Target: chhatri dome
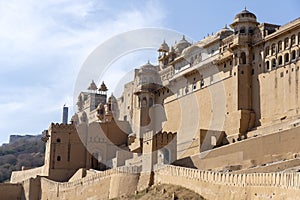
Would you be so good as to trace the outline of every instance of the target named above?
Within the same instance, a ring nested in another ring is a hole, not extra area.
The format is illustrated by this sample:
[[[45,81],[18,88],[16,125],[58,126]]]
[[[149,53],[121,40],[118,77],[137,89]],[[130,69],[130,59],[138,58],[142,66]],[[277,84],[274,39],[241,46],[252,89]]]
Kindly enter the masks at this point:
[[[165,39],[159,48],[158,51],[164,52],[168,52],[170,48],[169,47],[167,43],[165,41]]]
[[[106,84],[105,86],[104,80],[101,85],[98,90],[98,91],[105,92],[108,90]]]
[[[92,81],[87,89],[90,90],[97,90],[98,89],[94,81],[92,79]]]
[[[175,51],[177,54],[181,54],[182,51],[186,48],[192,45],[190,44],[192,43],[190,43],[186,40],[184,34],[182,38],[178,43],[177,42],[174,46]]]
[[[257,18],[256,18],[255,14],[254,14],[250,12],[245,8],[244,10],[237,14],[236,15],[234,19],[234,23],[240,22],[244,22],[248,21],[247,22],[251,21],[253,22],[257,22]]]
[[[149,59],[148,62],[140,67],[140,71],[143,72],[152,71],[156,71],[156,67],[150,63]]]

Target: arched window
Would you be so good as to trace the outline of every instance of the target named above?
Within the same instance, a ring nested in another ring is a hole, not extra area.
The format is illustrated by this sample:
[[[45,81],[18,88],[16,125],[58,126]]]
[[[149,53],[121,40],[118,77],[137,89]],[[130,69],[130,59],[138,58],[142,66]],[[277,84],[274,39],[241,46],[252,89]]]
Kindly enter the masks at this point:
[[[289,47],[289,38],[285,38],[284,43],[285,49]]]
[[[142,107],[147,107],[147,99],[144,97],[142,100]]]
[[[276,48],[275,44],[272,44],[271,49],[271,53],[273,56],[276,52]]]
[[[270,66],[269,61],[266,61],[266,69],[269,70],[270,68]]]
[[[275,68],[276,66],[276,59],[273,58],[272,61],[272,68]]]
[[[292,52],[292,56],[291,60],[295,60],[296,58],[296,51],[294,49]]]
[[[58,142],[56,143],[58,143],[62,142],[61,141],[60,137],[59,139],[58,137],[56,141]]]
[[[291,37],[291,45],[297,44],[296,43],[296,37],[297,36],[293,35]]]
[[[282,51],[282,41],[279,41],[278,44],[278,50],[281,51]]]
[[[250,27],[248,31],[249,35],[253,35],[254,32],[252,27]]]
[[[57,156],[57,161],[61,161],[61,156]]]
[[[171,160],[170,159],[170,152],[167,148],[163,148],[162,150],[161,148],[161,157],[163,164],[169,164]]]
[[[241,55],[240,59],[241,58],[240,60],[241,64],[246,64],[246,53],[244,52],[242,52]]]
[[[269,55],[269,47],[268,45],[265,49],[265,54],[266,56]]]
[[[285,63],[289,62],[289,54],[287,52],[284,56],[284,59]]]
[[[240,30],[240,34],[245,34],[246,30],[245,31],[245,27],[241,27]]]
[[[279,56],[278,59],[278,65],[282,65],[283,64],[282,60],[282,56]]]

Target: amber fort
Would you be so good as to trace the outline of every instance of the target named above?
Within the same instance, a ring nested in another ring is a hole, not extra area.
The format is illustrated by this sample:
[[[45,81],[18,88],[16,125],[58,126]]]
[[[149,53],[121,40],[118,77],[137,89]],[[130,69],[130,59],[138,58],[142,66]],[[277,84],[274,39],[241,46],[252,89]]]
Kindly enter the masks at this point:
[[[300,17],[283,25],[259,22],[255,14],[245,9],[233,16],[233,20],[217,32],[193,43],[183,36],[169,45],[162,37],[162,44],[157,47],[158,63],[145,62],[143,66],[135,67],[134,78],[123,86],[123,92],[121,96],[108,95],[110,87],[103,82],[96,83],[91,79],[86,91],[82,91],[78,96],[76,112],[69,123],[65,115],[62,123],[51,123],[48,129],[44,131],[42,139],[46,146],[44,166],[13,172],[9,183],[0,183],[0,197],[4,199],[110,199],[134,193],[159,184],[171,184],[189,188],[207,199],[300,199],[300,36]]]

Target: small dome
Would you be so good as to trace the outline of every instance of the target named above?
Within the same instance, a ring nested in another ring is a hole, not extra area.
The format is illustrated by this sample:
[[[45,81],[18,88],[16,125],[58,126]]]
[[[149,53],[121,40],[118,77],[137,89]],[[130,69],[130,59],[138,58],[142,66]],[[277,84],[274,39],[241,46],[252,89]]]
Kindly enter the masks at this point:
[[[166,43],[164,39],[164,42],[163,42],[158,50],[159,51],[164,52],[168,52],[169,51],[169,47],[167,43]]]
[[[242,12],[238,13],[235,17],[235,19],[250,18],[252,18],[256,20],[256,16],[252,13],[247,10],[246,11],[246,7]]]
[[[108,102],[106,103],[110,104],[117,101],[116,100],[116,99],[112,93],[111,96],[108,98]]]
[[[191,45],[191,43],[190,43],[186,40],[184,34],[182,38],[178,43],[177,42],[174,46],[175,51],[177,54],[181,54],[181,53],[183,50]]]
[[[192,46],[185,48],[182,52],[182,56],[186,58],[191,56],[197,54],[201,53],[201,48],[199,46],[193,45]]]
[[[229,26],[234,29],[235,29],[236,25],[240,23],[252,23],[256,25],[258,25],[259,24],[256,19],[256,16],[252,13],[247,10],[246,11],[246,7],[245,10],[244,10],[236,15],[234,19],[234,22]]]
[[[222,37],[231,35],[233,32],[233,31],[227,28],[227,25],[225,25],[225,27],[220,30],[216,33],[216,36],[218,36]]]
[[[98,89],[94,81],[92,80],[91,84],[90,85],[87,89],[90,90],[97,90]]]
[[[152,65],[149,60],[148,62],[140,67],[140,71],[156,71],[157,67],[156,69],[156,66]]]
[[[105,81],[103,81],[99,89],[97,90],[99,91],[103,91],[104,92],[108,90],[104,82]]]

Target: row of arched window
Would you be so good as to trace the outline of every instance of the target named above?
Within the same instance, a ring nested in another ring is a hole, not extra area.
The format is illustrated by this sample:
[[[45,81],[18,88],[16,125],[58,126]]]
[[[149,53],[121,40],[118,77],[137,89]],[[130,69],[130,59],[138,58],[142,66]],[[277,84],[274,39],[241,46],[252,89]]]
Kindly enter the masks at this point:
[[[290,37],[286,37],[284,40],[280,40],[277,44],[275,43],[274,42],[271,46],[271,49],[268,45],[265,49],[265,54],[266,56],[271,55],[273,55],[285,49],[287,49],[292,46],[297,44],[296,41],[296,36],[295,34],[291,36],[291,39],[288,38]],[[300,44],[300,33],[298,33],[298,44]]]
[[[253,27],[249,27],[247,31],[246,27],[243,26],[238,29],[236,28],[234,31],[235,34],[247,34],[248,32],[249,35],[253,35],[254,31],[254,28]]]
[[[270,59],[272,60],[267,60],[266,63],[266,69],[270,69],[271,67],[274,68],[277,66],[281,66],[281,65],[289,63],[291,61],[295,61],[297,57],[296,52],[296,50],[294,50],[291,52],[291,56],[289,53],[285,53],[284,55],[279,55],[276,61],[276,58]],[[300,51],[299,53],[299,59],[300,57]]]
[[[138,106],[139,108],[150,107],[154,104],[153,99],[152,97],[149,97],[149,102],[148,102],[146,97],[141,98],[143,99],[138,98]]]

